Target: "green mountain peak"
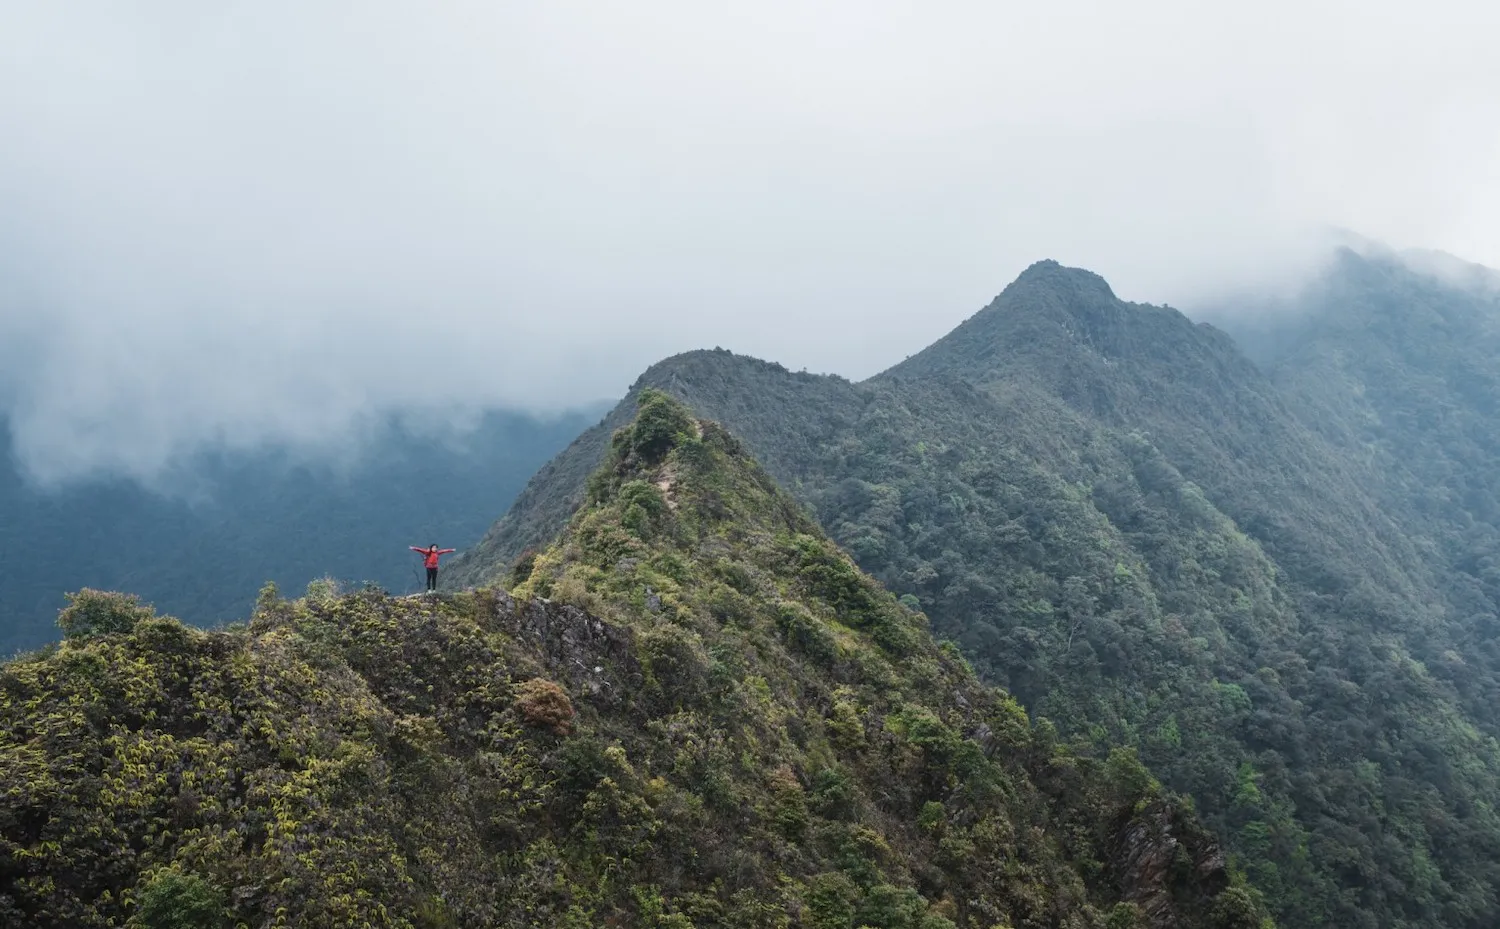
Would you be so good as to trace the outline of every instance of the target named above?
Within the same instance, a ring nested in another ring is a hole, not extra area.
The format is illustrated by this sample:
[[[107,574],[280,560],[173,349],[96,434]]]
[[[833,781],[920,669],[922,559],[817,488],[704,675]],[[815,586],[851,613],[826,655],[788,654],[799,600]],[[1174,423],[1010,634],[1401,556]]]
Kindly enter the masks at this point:
[[[1121,302],[1093,274],[1040,262],[954,332],[891,370],[858,384],[717,351],[678,356],[650,369],[618,409],[545,468],[460,570],[487,573],[557,531],[587,500],[587,473],[611,454],[611,431],[630,424],[641,392],[657,387],[725,425],[861,567],[956,643],[984,680],[1001,686],[1086,755],[1129,745],[1167,786],[1189,796],[1285,926],[1484,927],[1494,923],[1500,840],[1500,729],[1491,713],[1500,683],[1500,484],[1496,484],[1499,309],[1493,292],[1383,257],[1352,254],[1299,299],[1265,344],[1286,349],[1255,359],[1223,329],[1195,323],[1174,309]],[[545,575],[584,593],[609,583],[562,554]]]
[[[1016,297],[1025,292],[1051,292],[1066,299],[1112,301],[1117,299],[1106,279],[1096,273],[1083,268],[1066,266],[1052,259],[1044,259],[1035,262],[1022,272],[1001,294]]]
[[[1156,783],[1128,750],[1099,761],[1073,754],[1006,695],[979,683],[966,661],[927,634],[926,620],[857,569],[728,433],[657,390],[640,391],[635,419],[616,433],[580,508],[556,542],[514,567],[512,592],[490,588],[437,598],[315,588],[294,602],[266,590],[248,628],[200,633],[115,594],[80,594],[59,647],[0,667],[0,921],[9,926],[227,927],[234,925],[737,927],[940,929],[947,927],[1261,927],[1261,910],[1191,812]]]
[[[1085,415],[1120,424],[1137,424],[1166,406],[1174,417],[1212,406],[1242,407],[1262,402],[1256,396],[1266,379],[1222,331],[1193,322],[1174,308],[1121,301],[1099,275],[1047,261],[1031,266],[988,305],[937,341],[871,381],[957,379],[1011,395],[1042,393]],[[1265,418],[1261,413],[1249,409],[1246,418]]]

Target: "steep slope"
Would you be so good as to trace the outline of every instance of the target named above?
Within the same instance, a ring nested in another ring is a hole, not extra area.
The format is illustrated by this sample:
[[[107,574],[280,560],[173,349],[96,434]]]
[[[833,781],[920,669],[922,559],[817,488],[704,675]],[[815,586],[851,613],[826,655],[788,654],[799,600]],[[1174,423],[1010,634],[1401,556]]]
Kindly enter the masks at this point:
[[[832,927],[1191,927],[1257,929],[1266,922],[1193,815],[1157,786],[1128,751],[1097,762],[1070,753],[1004,694],[980,685],[963,661],[928,636],[923,619],[858,572],[724,430],[649,392],[634,425],[618,432],[580,510],[559,540],[519,569],[514,595],[486,589],[440,599],[320,593],[293,604],[265,594],[248,629],[203,634],[107,595],[84,595],[62,619],[72,637],[54,651],[0,667],[0,920],[26,926],[189,925]]]
[[[1423,656],[1435,674],[1462,693],[1478,726],[1500,736],[1493,710],[1500,693],[1500,473],[1500,275],[1481,267],[1388,253],[1357,254],[1346,249],[1325,273],[1295,298],[1258,317],[1238,316],[1225,321],[1249,344],[1298,411],[1347,460],[1363,462],[1371,492],[1407,537],[1419,540],[1420,557],[1439,575],[1447,613]]]
[[[268,580],[296,590],[324,574],[354,582],[372,581],[394,591],[415,589],[420,582],[408,545],[437,541],[466,547],[481,538],[494,513],[503,511],[535,470],[605,412],[600,409],[541,419],[515,412],[490,412],[470,434],[439,440],[390,423],[375,431],[350,467],[300,462],[278,452],[226,452],[191,463],[176,483],[195,492],[168,499],[125,479],[101,480],[45,492],[29,487],[13,466],[8,432],[0,425],[0,550],[8,553],[6,582],[0,585],[0,657],[55,638],[54,620],[64,591],[87,587],[133,590],[163,610],[203,625],[246,614],[253,604],[253,591]]]
[[[1461,642],[1446,577],[1389,511],[1372,461],[1346,454],[1284,389],[1241,354],[1227,336],[1168,309],[1122,303],[1096,275],[1042,262],[951,336],[885,374],[858,385],[790,373],[762,362],[707,351],[669,359],[647,371],[638,385],[666,388],[741,435],[864,568],[931,617],[935,633],[957,642],[982,675],[1011,689],[1030,710],[1100,753],[1130,744],[1172,788],[1189,793],[1290,926],[1483,927],[1500,917],[1493,889],[1500,879],[1500,752],[1485,715],[1438,663]],[[469,578],[496,574],[580,492],[558,478],[598,459],[599,437],[571,446],[491,533],[481,557],[462,566]]]
[[[1262,542],[1290,573],[1318,589],[1337,596],[1363,584],[1373,584],[1401,597],[1399,622],[1421,613],[1430,578],[1421,575],[1416,550],[1367,491],[1371,473],[1323,442],[1293,412],[1281,390],[1224,333],[1205,324],[1195,324],[1172,308],[1127,303],[1117,299],[1102,277],[1042,261],[1026,271],[992,303],[941,340],[877,378],[955,376],[991,390],[1038,386],[1088,418],[1118,429],[1146,432],[1183,475],[1203,488],[1216,503]]]
[[[528,549],[543,545],[556,534],[583,500],[585,482],[606,454],[611,434],[634,419],[635,399],[646,388],[663,389],[706,417],[741,424],[736,433],[765,454],[758,457],[785,486],[796,487],[824,446],[855,420],[865,403],[863,395],[844,379],[791,372],[782,366],[718,350],[683,353],[652,367],[632,385],[627,395],[601,422],[584,432],[531,479],[514,504],[473,549],[457,558],[444,579],[453,588],[472,586]],[[795,419],[780,415],[789,410],[800,411]]]

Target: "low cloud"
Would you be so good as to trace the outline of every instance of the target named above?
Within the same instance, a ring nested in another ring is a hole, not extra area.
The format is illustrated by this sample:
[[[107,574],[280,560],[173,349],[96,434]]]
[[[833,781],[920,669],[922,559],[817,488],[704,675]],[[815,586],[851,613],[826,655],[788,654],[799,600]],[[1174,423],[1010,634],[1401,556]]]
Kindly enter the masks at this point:
[[[1181,2],[941,3],[359,4],[159,2],[127,5],[13,4],[0,16],[0,390],[23,468],[43,482],[109,471],[147,477],[205,444],[334,446],[370,416],[393,410],[438,423],[496,404],[550,411],[620,393],[644,366],[671,352],[715,345],[859,378],[900,360],[972,313],[1030,262],[1045,256],[1100,271],[1126,298],[1188,305],[1237,287],[1292,278],[1317,257],[1327,225],[1500,266],[1500,65],[1491,50],[1500,10],[1481,3],[1265,3],[1229,12]]]

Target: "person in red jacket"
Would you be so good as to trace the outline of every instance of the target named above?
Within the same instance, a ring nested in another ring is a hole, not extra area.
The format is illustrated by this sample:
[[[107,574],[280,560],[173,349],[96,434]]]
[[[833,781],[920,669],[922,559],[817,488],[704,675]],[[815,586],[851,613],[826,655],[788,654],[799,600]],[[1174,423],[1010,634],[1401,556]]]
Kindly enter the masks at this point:
[[[440,549],[435,543],[426,548],[411,546],[411,550],[424,556],[424,562],[426,569],[427,591],[435,591],[437,586],[437,576],[440,557],[445,554],[453,553],[456,549]]]

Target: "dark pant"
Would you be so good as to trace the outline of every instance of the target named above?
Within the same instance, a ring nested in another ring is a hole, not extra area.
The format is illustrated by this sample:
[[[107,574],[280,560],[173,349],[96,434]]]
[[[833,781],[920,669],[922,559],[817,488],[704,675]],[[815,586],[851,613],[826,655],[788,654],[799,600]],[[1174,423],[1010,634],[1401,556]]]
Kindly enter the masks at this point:
[[[438,570],[435,566],[426,568],[427,586],[427,590],[436,590]]]

